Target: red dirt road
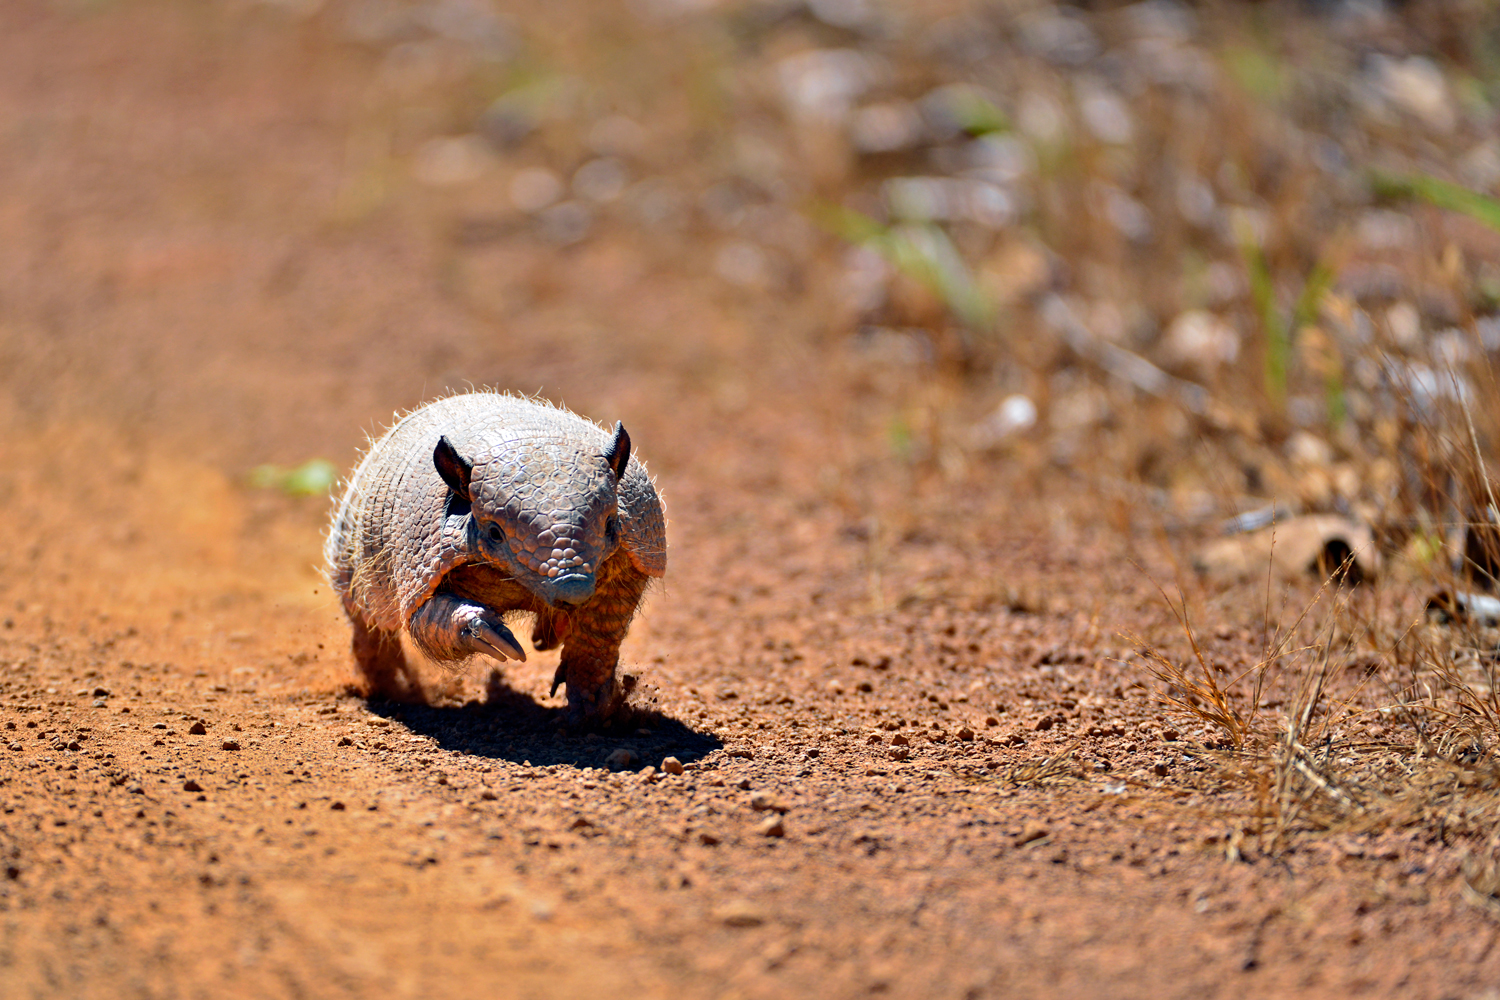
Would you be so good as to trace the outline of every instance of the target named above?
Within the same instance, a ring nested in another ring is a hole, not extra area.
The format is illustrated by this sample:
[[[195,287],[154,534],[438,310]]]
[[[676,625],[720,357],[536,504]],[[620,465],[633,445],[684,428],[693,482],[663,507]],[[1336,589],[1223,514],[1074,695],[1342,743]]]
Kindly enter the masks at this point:
[[[729,291],[704,268],[696,230],[641,235],[617,219],[565,250],[509,219],[480,241],[457,239],[487,196],[425,189],[367,150],[381,66],[366,52],[264,4],[128,3],[85,8],[20,0],[0,9],[0,683],[0,997],[368,996],[919,997],[1491,996],[1500,976],[1495,924],[1460,900],[1452,853],[1408,836],[1310,844],[1276,859],[1236,851],[1241,820],[1122,656],[1121,631],[1166,634],[1169,615],[1085,494],[1004,461],[922,471],[891,456],[883,430],[889,413],[936,392],[918,369],[854,354],[832,333],[818,274],[790,297]],[[624,666],[642,677],[641,716],[622,732],[560,734],[552,653],[491,676],[486,662],[457,677],[429,668],[430,706],[367,703],[353,693],[347,630],[318,567],[327,501],[246,486],[251,467],[326,457],[343,467],[392,412],[470,383],[538,391],[600,421],[624,420],[669,505],[670,571],[626,641]],[[1216,651],[1229,658],[1258,646],[1249,599],[1217,598]],[[516,6],[515,17],[587,22],[590,4]],[[622,773],[604,765],[622,747],[640,762]],[[1023,769],[1069,752],[1055,777]],[[674,755],[683,774],[640,773]]]

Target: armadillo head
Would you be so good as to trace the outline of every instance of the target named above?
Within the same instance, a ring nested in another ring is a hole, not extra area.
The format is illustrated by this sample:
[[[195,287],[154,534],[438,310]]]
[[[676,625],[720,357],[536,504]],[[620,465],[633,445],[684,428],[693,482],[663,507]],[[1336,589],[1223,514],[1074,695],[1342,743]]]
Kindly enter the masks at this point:
[[[485,454],[466,458],[443,436],[434,451],[434,465],[449,489],[448,516],[468,516],[467,536],[470,548],[481,561],[505,570],[550,606],[577,606],[593,597],[598,569],[621,545],[616,486],[629,461],[630,439],[620,423],[602,452],[568,440],[507,441]]]

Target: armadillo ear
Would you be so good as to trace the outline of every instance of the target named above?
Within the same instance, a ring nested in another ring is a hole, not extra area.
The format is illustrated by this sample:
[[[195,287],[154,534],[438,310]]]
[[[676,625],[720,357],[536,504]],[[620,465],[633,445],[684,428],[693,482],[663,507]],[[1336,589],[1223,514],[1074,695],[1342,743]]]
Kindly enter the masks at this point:
[[[461,456],[445,436],[441,436],[433,454],[433,461],[437,472],[452,492],[466,501],[471,501],[470,492],[470,482],[472,470],[472,463]]]
[[[631,444],[629,436],[622,423],[617,421],[612,439],[603,454],[606,461],[614,472],[617,481],[624,475],[630,456]]]

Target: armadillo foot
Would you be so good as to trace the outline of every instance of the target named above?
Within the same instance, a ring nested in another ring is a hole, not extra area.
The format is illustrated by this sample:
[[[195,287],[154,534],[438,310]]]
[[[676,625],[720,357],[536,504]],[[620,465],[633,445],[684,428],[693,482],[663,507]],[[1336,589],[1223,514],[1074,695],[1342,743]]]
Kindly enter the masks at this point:
[[[562,722],[567,728],[576,729],[595,727],[610,722],[625,703],[627,692],[611,677],[608,682],[586,693],[578,691],[573,685],[568,685],[568,705],[563,713]]]
[[[525,661],[526,655],[517,639],[505,624],[499,612],[478,603],[449,594],[438,594],[418,609],[409,621],[409,631],[415,644],[435,660],[452,661],[476,653],[488,655],[500,661],[510,660]]]
[[[578,664],[565,663],[558,667],[552,689],[554,695],[559,684],[567,684],[568,707],[564,710],[562,721],[566,727],[576,729],[597,727],[612,722],[619,716],[635,686],[635,678],[628,674],[617,677],[612,669],[602,676],[592,671],[578,670]]]
[[[363,692],[366,696],[401,701],[422,701],[423,695],[419,680],[410,670],[402,652],[398,636],[394,633],[383,632],[372,627],[360,615],[350,614],[353,628],[353,650],[357,667],[364,679]]]

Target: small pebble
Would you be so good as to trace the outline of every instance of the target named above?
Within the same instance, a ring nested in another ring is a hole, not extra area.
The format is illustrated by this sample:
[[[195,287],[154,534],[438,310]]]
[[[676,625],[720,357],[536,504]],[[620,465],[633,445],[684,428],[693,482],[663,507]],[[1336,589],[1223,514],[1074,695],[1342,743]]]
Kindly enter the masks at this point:
[[[189,792],[199,792],[203,791],[201,785],[193,779],[189,779],[184,782],[183,790]]]
[[[606,757],[605,762],[610,769],[618,771],[628,769],[638,762],[639,758],[634,752],[626,748],[618,748]]]
[[[669,756],[663,759],[661,766],[661,770],[667,774],[676,775],[682,775],[684,772],[684,767],[680,760],[674,756]]]
[[[221,749],[228,751],[237,751],[241,749],[240,745],[237,741],[231,740],[226,740],[221,745]]]
[[[714,915],[726,926],[740,928],[761,926],[765,920],[764,916],[754,907],[746,901],[738,900],[726,904],[717,910]]]
[[[1015,842],[1017,846],[1023,846],[1048,837],[1050,833],[1049,827],[1034,820],[1025,824],[1021,833],[1016,837]]]
[[[190,735],[205,735],[207,731],[203,721],[195,721],[188,731]]]
[[[784,813],[790,810],[788,806],[764,792],[755,792],[750,799],[750,806],[756,811],[774,811],[778,813]]]
[[[772,815],[757,826],[757,832],[762,836],[778,838],[785,836],[785,825],[780,815]]]
[[[344,803],[340,801],[331,802],[330,809],[333,811],[345,811],[346,807]]]

